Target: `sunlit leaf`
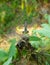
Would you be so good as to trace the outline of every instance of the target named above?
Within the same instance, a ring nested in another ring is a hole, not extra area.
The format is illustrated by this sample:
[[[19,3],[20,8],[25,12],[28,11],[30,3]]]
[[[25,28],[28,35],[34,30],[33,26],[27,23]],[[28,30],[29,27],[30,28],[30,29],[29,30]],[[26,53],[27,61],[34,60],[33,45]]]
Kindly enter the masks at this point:
[[[10,65],[10,64],[12,61],[12,57],[11,57],[2,65]]]

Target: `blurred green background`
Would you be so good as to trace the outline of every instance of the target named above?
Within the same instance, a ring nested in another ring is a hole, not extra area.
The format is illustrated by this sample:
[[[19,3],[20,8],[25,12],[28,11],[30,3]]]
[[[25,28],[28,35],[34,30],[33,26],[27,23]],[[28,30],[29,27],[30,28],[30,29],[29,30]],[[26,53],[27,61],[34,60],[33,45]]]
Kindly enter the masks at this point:
[[[13,26],[14,29],[17,25],[20,25],[24,24],[25,21],[27,21],[28,25],[34,23],[32,24],[37,23],[41,23],[41,20],[45,18],[42,16],[48,12],[47,7],[48,6],[45,7],[44,5],[48,4],[49,0],[0,0],[0,34],[6,33],[6,32],[11,30]],[[44,11],[45,11],[45,12],[44,13]]]

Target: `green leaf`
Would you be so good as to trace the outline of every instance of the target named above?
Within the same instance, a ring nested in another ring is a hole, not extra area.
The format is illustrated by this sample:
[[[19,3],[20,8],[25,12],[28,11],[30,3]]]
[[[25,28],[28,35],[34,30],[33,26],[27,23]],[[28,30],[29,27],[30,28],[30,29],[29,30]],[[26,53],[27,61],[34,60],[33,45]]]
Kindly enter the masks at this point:
[[[37,31],[40,35],[45,36],[49,38],[50,38],[50,31],[49,31],[46,29],[42,29],[38,31]]]
[[[29,39],[31,41],[40,41],[41,39],[35,36],[30,36]]]
[[[15,55],[16,51],[16,45],[15,47],[16,40],[14,39],[12,39],[11,42],[12,43],[9,50],[8,55],[9,53],[9,57],[13,57]]]
[[[35,48],[38,49],[40,44],[39,45],[39,41],[30,41],[30,43],[34,49]]]
[[[1,50],[0,51],[0,61],[5,61],[7,58],[7,53],[5,51]]]
[[[41,39],[36,36],[30,36],[29,39],[29,41],[33,47],[37,48],[35,49],[39,48],[39,44],[40,46],[39,41],[41,41]]]
[[[46,23],[44,24],[41,25],[41,26],[46,29],[50,29],[50,25]]]
[[[50,15],[46,14],[45,13],[44,18],[49,21],[48,22],[50,25]]]
[[[11,57],[2,65],[10,65],[11,61],[12,61],[12,57]]]
[[[44,17],[47,21],[48,18],[48,14],[45,14]]]
[[[41,25],[43,28],[39,30],[34,31],[36,32],[43,36],[45,36],[49,38],[50,38],[50,28],[49,24],[43,24]]]
[[[47,61],[45,63],[46,65],[50,65]]]

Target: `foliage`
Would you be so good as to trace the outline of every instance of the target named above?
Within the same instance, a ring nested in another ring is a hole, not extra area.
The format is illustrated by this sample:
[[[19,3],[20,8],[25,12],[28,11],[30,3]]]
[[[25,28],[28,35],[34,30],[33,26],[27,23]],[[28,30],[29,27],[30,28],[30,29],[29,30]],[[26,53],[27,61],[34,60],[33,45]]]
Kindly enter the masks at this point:
[[[50,38],[50,15],[46,15],[45,18],[47,21],[48,19],[48,23],[45,23],[40,26],[43,27],[39,30],[34,31],[38,33],[39,33],[43,36],[45,36],[49,38]]]
[[[41,3],[42,5],[42,1],[43,3],[46,2],[48,3],[48,0],[41,1],[39,0],[28,0],[30,1],[26,0],[13,0],[15,1],[11,0],[0,0],[0,34],[3,34],[11,31],[12,27],[13,27],[13,28],[17,26],[17,24],[22,24],[25,22],[23,21],[28,21],[26,22],[31,23],[33,18],[34,22],[33,20],[34,23],[36,20],[34,20],[34,18],[38,17],[40,19],[39,15],[40,17],[39,11],[40,11],[39,6],[42,6],[39,4]],[[20,23],[18,23],[18,22],[19,22]],[[41,7],[40,7],[40,8],[41,8]],[[38,10],[38,9],[39,9],[39,10]]]
[[[49,65],[50,64],[50,37],[49,36],[47,37],[47,34],[43,34],[44,36],[42,36],[42,34],[39,33],[40,31],[38,31],[39,34],[40,34],[40,37],[37,36],[36,32],[35,35],[29,36],[29,41],[26,42],[26,40],[24,40],[25,42],[24,42],[24,47],[23,44],[22,44],[23,42],[20,44],[21,48],[20,47],[16,46],[16,44],[19,44],[19,43],[17,43],[16,39],[13,39],[9,41],[11,44],[10,48],[8,52],[0,51],[1,53],[0,53],[0,59],[2,57],[1,65],[3,64],[3,65],[16,65],[16,63],[20,62],[22,58],[26,58],[26,59],[29,59],[29,61],[33,62],[32,61],[35,61],[38,64],[44,64],[44,65]],[[43,27],[47,28],[48,26],[47,25],[44,25]],[[49,30],[47,29],[49,33]],[[45,32],[45,30],[43,32]],[[27,43],[25,44],[25,42]],[[42,61],[44,62],[42,63]],[[28,43],[28,42],[30,42]],[[22,44],[22,46],[21,45]],[[30,46],[30,45],[32,45]],[[37,32],[37,31],[36,31]],[[46,37],[47,37],[47,38]],[[23,47],[22,47],[23,46]],[[23,60],[24,61],[24,60]],[[38,63],[37,62],[38,62]],[[32,64],[33,65],[33,64]],[[36,65],[36,64],[35,65]]]
[[[18,46],[17,47],[18,43],[16,40],[17,39],[13,39],[9,41],[11,44],[10,48],[8,52],[6,52],[2,50],[0,50],[0,64],[3,65],[17,65],[19,64],[15,64],[19,62],[24,58],[23,62],[25,59],[26,59],[30,61],[31,61],[31,63],[35,61],[36,64],[34,65],[38,64],[39,65],[43,65],[41,64],[46,65],[50,65],[50,15],[49,15],[45,13],[43,17],[47,20],[48,20],[48,23],[42,24],[41,27],[43,27],[39,30],[33,30],[32,36],[29,36],[29,39],[22,40],[21,44]],[[0,1],[1,5],[0,3],[0,34],[3,34],[12,29],[12,27],[16,27],[18,22],[20,23],[24,23],[24,21],[32,21],[32,18],[38,16],[39,16],[39,12],[37,10],[39,6],[40,5],[44,3],[45,2],[46,3],[49,1],[47,0],[43,0],[45,1],[40,0],[28,0],[30,1],[26,0],[13,0],[15,1],[11,0],[12,1],[8,0],[2,0],[4,1]],[[41,3],[38,2],[40,1]],[[43,11],[42,13],[44,13]],[[32,63],[31,65],[33,65]]]
[[[15,56],[15,54],[17,54],[17,51],[15,46],[16,40],[14,39],[11,42],[14,42],[14,43],[12,43],[8,52],[4,52],[3,50],[0,51],[0,60],[1,62],[0,62],[2,64],[3,62],[6,62],[3,65],[10,65],[12,61],[12,59]],[[14,41],[15,41],[15,42]]]

